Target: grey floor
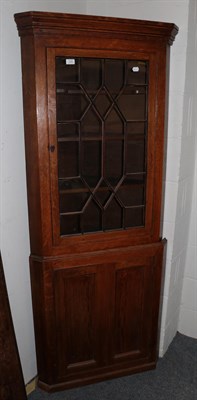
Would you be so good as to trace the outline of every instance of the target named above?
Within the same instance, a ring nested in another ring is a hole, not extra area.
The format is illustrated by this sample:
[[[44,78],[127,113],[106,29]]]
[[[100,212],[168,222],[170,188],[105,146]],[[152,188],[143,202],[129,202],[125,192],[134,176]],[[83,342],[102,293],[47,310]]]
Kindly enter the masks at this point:
[[[48,394],[38,389],[28,396],[28,400],[197,400],[197,340],[192,339],[178,333],[169,348],[164,357],[158,361],[156,370],[146,372],[100,383],[66,391]]]

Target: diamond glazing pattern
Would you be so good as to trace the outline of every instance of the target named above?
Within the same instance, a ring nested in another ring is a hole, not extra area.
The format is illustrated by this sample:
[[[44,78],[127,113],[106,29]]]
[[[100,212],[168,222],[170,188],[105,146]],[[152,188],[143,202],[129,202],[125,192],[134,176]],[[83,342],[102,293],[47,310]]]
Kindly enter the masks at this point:
[[[146,197],[146,173],[147,119],[148,73],[148,63],[144,61],[88,58],[74,58],[56,57],[56,86],[57,108],[56,114],[57,122],[59,200],[60,218],[60,235],[70,235],[91,232],[124,229],[144,225]]]

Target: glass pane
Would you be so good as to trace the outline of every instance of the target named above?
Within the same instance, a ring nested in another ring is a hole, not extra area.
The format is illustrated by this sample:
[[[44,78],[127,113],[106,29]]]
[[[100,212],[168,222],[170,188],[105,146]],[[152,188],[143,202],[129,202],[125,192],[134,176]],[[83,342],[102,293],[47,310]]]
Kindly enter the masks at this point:
[[[104,169],[104,175],[105,177],[112,186],[116,186],[123,174],[123,141],[118,140],[114,141],[108,139],[105,143],[105,148]]]
[[[123,115],[127,121],[130,120],[144,120],[146,117],[146,88],[142,86],[142,87],[138,86],[140,87],[126,86],[123,92],[118,99],[117,103]]]
[[[59,183],[59,197],[60,213],[65,213],[78,211],[82,211],[83,208],[91,193],[84,183],[78,178],[73,179],[65,180],[60,180]]]
[[[102,61],[99,59],[90,59],[82,58],[81,61],[81,82],[86,90],[90,96],[95,96],[96,93],[100,87],[102,83]]]
[[[60,207],[60,213],[65,213],[70,212],[81,211],[89,197],[89,194],[87,193],[82,192],[77,193],[69,192],[67,193],[60,193],[59,197]]]
[[[102,126],[101,121],[98,116],[93,110],[92,108],[88,110],[88,111],[83,118],[81,124],[81,132],[82,138],[85,137],[91,137],[89,138],[100,137],[101,139],[102,131]]]
[[[101,116],[104,116],[106,112],[109,108],[111,105],[111,101],[107,94],[105,90],[103,88],[103,90],[99,92],[99,93],[94,101],[94,103]]]
[[[83,181],[79,178],[73,178],[71,179],[60,179],[59,182],[59,191],[63,192],[68,191],[75,193],[73,192],[89,192],[91,193],[88,188]]]
[[[58,174],[59,178],[62,178],[71,177],[79,175],[79,163],[78,159],[79,151],[79,146],[78,142],[72,142],[62,142],[58,144]]]
[[[61,123],[57,124],[57,133],[59,139],[64,138],[79,137],[79,125],[76,123]]]
[[[140,180],[138,177],[138,181],[132,178],[133,177],[128,177],[125,179],[120,187],[117,192],[117,195],[121,202],[122,202],[123,206],[128,206],[143,205],[145,200],[144,195],[145,195],[144,190],[144,179],[142,175]]]
[[[80,85],[68,85],[58,84],[57,87],[57,118],[58,122],[65,121],[67,121],[80,120],[89,103]]]
[[[119,229],[123,228],[122,227],[122,209],[115,199],[113,199],[109,204],[109,205],[105,211],[104,212],[104,230]]]
[[[127,126],[126,130],[128,134],[145,134],[146,132],[146,123],[144,122],[140,122],[136,121],[138,122],[127,122]]]
[[[142,84],[142,85],[147,83],[147,63],[142,61],[140,61],[130,60],[132,61],[128,61],[128,68],[127,83],[130,84]]]
[[[109,188],[107,184],[103,181],[102,181],[97,190],[95,196],[98,201],[99,201],[102,206],[104,206],[107,201],[112,193],[112,192]]]
[[[105,135],[109,136],[118,135],[123,135],[124,131],[124,122],[119,113],[114,109],[111,110],[105,121]]]
[[[125,209],[125,228],[133,227],[144,226],[144,208],[142,207],[136,207],[132,208],[129,208]]]
[[[143,139],[139,140],[128,141],[127,148],[126,167],[126,172],[128,173],[141,172],[145,172],[145,143]]]
[[[61,216],[60,214],[60,235],[69,235],[76,234],[80,233],[80,214],[75,214],[77,215],[69,215]]]
[[[131,227],[144,225],[146,197],[146,157],[147,109],[148,63],[140,60],[128,60],[63,57],[56,57],[56,91],[58,155],[58,176],[60,219],[60,229],[61,235],[70,235],[103,230],[124,229]],[[116,186],[121,183],[120,187]]]
[[[79,73],[78,75],[79,67],[78,69],[79,59],[77,58],[70,58],[60,57],[56,57],[56,81],[57,83],[64,82],[77,82]]]
[[[107,88],[112,96],[113,97],[117,96],[124,83],[124,61],[122,60],[106,60],[105,63],[105,84]]]
[[[83,141],[81,145],[82,147],[82,152],[81,169],[81,173],[84,179],[90,187],[94,187],[98,182],[101,176],[101,158],[102,160],[101,153],[102,147],[100,141]]]
[[[83,231],[86,232],[94,232],[102,229],[102,225],[101,224],[102,220],[101,215],[101,210],[96,203],[92,200],[90,202],[85,209],[84,213],[83,214],[83,220],[82,218],[83,224]]]

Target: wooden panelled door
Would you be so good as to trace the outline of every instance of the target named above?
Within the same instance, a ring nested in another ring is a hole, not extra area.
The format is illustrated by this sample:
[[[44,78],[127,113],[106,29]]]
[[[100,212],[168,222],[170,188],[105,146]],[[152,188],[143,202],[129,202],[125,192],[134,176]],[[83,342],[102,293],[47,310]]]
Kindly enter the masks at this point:
[[[57,361],[56,379],[60,381],[72,379],[74,374],[79,378],[85,374],[98,374],[103,367],[112,371],[115,377],[118,371],[123,368],[130,370],[136,368],[138,364],[147,364],[155,361],[155,340],[154,321],[157,317],[158,312],[156,303],[158,299],[162,257],[162,249],[157,246],[154,250],[148,249],[151,255],[147,256],[147,249],[140,249],[140,251],[115,256],[113,261],[105,262],[105,256],[102,264],[86,264],[85,260],[83,265],[65,268],[65,265],[57,265],[54,269],[55,307],[56,341]]]

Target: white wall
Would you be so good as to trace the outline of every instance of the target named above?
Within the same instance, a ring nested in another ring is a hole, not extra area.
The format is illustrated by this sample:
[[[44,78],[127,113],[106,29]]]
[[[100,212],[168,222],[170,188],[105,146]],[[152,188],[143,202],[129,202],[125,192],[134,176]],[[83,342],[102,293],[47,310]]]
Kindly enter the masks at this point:
[[[32,311],[29,274],[29,241],[26,191],[24,145],[23,133],[22,85],[21,76],[20,43],[16,26],[13,17],[13,13],[31,10],[38,10],[81,13],[86,13],[86,0],[77,0],[0,0],[1,22],[1,132],[1,185],[0,189],[1,197],[1,239],[0,246],[2,253],[5,274],[17,340],[24,374],[25,382],[29,381],[37,374],[34,338],[34,333],[32,317]]]
[[[182,135],[177,138],[169,139],[168,154],[171,154],[172,158],[170,163],[168,157],[167,168],[167,180],[169,172],[173,171],[171,175],[172,177],[175,170],[175,164],[177,168],[176,174],[174,174],[173,182],[167,181],[169,195],[168,202],[166,197],[165,206],[165,217],[169,212],[173,204],[173,189],[177,190],[176,204],[174,216],[174,226],[168,224],[166,234],[174,229],[174,234],[172,242],[172,246],[168,255],[166,273],[166,282],[165,287],[169,291],[164,293],[163,324],[163,352],[165,352],[173,336],[177,332],[178,326],[183,280],[185,266],[188,241],[188,233],[191,210],[195,156],[195,139],[196,135],[195,128],[195,121],[194,117],[195,113],[194,94],[195,80],[194,78],[196,73],[195,66],[195,62],[197,55],[194,49],[194,27],[196,23],[196,0],[190,0],[188,10],[188,26],[187,45],[185,69],[185,76],[179,73],[183,59],[180,46],[180,57],[178,57],[175,65],[174,76],[172,75],[171,83],[176,83],[177,100],[183,95],[183,112],[180,121],[183,127],[177,130]],[[173,123],[176,128],[178,112],[175,105],[176,114],[174,114]],[[174,108],[174,103],[170,101],[170,110]],[[171,117],[169,123],[171,131]],[[171,132],[176,132],[176,129]]]
[[[189,232],[189,240],[187,249],[186,260],[186,267],[184,275],[182,295],[180,312],[178,330],[185,335],[190,336],[197,339],[197,153],[196,156],[195,176],[194,181],[194,190],[192,202],[191,216]],[[197,103],[196,105],[196,111],[197,109]]]
[[[30,10],[39,10],[84,13],[133,18],[158,20],[176,23],[180,27],[180,31],[171,49],[171,62],[169,100],[169,119],[166,188],[164,222],[164,235],[168,240],[167,260],[162,320],[162,331],[160,349],[161,355],[165,351],[177,330],[187,244],[187,235],[192,189],[194,135],[193,124],[193,116],[194,104],[192,92],[193,85],[191,78],[190,62],[192,62],[192,40],[188,32],[188,20],[189,0],[99,0],[1,0],[1,83],[2,102],[1,135],[1,247],[7,284],[19,350],[26,383],[36,375],[36,364],[34,342],[28,262],[29,250],[28,220],[27,213],[24,153],[22,107],[22,90],[20,56],[20,44],[13,18],[13,13]],[[190,247],[196,251],[196,242],[189,241]],[[190,0],[190,10],[196,5],[196,0]],[[190,24],[194,15],[190,12]],[[190,233],[195,228],[191,223]],[[191,41],[187,47],[187,38]],[[187,260],[192,256],[188,253]],[[181,317],[179,327],[183,320]],[[184,304],[183,299],[182,313]]]
[[[188,113],[190,116],[188,119],[190,135],[190,138],[194,146],[193,150],[189,152],[189,157],[186,158],[186,162],[190,165],[191,155],[193,159],[192,169],[194,172],[194,179],[191,217],[189,231],[189,238],[186,256],[186,267],[184,275],[182,295],[178,329],[183,334],[197,338],[197,111],[197,51],[197,2],[195,1],[190,2],[188,41],[187,66],[187,75],[191,77],[186,88],[190,98]],[[193,168],[194,162],[195,157],[195,168]]]

